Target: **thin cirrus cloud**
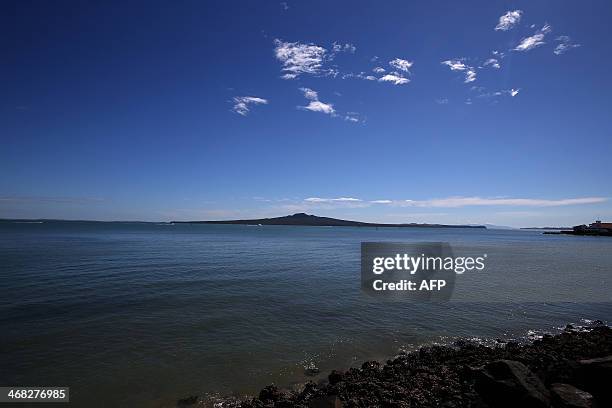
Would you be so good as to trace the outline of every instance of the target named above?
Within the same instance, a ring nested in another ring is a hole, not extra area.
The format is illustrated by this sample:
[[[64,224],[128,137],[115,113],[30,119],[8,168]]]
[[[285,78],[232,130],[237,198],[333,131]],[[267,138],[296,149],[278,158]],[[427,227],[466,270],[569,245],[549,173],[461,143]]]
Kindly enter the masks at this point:
[[[341,43],[334,42],[332,45],[332,51],[335,53],[345,52],[353,54],[356,50],[356,46],[350,43],[341,44]]]
[[[476,72],[474,68],[464,63],[464,58],[458,59],[452,59],[443,61],[440,63],[447,66],[453,71],[459,71],[463,72],[465,76],[464,83],[470,83],[476,81]]]
[[[357,123],[361,121],[359,113],[355,112],[347,112],[344,117],[345,120],[351,122]]]
[[[327,50],[323,47],[313,44],[306,44],[298,42],[285,42],[276,38],[274,41],[275,47],[274,52],[276,57],[283,65],[282,70],[283,74],[280,78],[287,79],[294,79],[303,74],[318,75],[325,73],[323,69],[323,64],[327,56]]]
[[[349,197],[329,198],[312,197],[304,199],[305,202],[314,203],[336,203],[357,202],[362,202],[363,200],[357,198]]]
[[[569,36],[563,35],[558,37],[555,39],[560,42],[555,48],[553,52],[556,55],[561,55],[573,48],[576,48],[581,46],[581,44],[573,43],[572,44],[571,39]]]
[[[480,87],[474,87],[474,90],[481,92],[477,95],[480,98],[492,98],[499,97],[505,95],[509,95],[513,97],[517,96],[520,90],[520,88],[517,89],[513,88],[505,90],[501,90],[492,92],[484,92],[484,88]]]
[[[608,201],[608,198],[602,197],[592,197],[553,199],[519,198],[507,198],[503,197],[485,198],[474,196],[476,197],[450,197],[438,199],[420,200],[394,200],[382,199],[367,201],[358,198],[350,197],[329,198],[311,197],[304,200],[305,202],[313,204],[319,203],[330,204],[363,203],[363,205],[380,204],[402,207],[421,207],[444,208],[457,208],[475,206],[500,206],[523,207],[555,207],[575,205],[597,204]]]
[[[488,58],[483,64],[484,67],[489,66],[493,67],[491,68],[500,69],[501,67],[501,66],[498,59],[496,58]]]
[[[522,206],[545,207],[566,206],[570,205],[591,204],[599,203],[607,201],[607,198],[601,197],[594,197],[576,198],[552,200],[546,199],[518,198],[492,198],[470,197],[449,197],[451,198],[436,199],[420,201],[408,200],[404,201],[408,206],[427,207],[454,207],[477,206]]]
[[[93,197],[58,197],[36,196],[6,196],[4,197],[0,197],[0,204],[4,203],[27,204],[61,203],[74,204],[88,204],[105,201],[105,198]]]
[[[246,116],[250,111],[251,105],[268,104],[268,100],[258,97],[246,96],[233,97],[233,104],[232,111],[242,116]]]
[[[332,43],[331,51],[321,46],[312,43],[290,42],[286,42],[275,38],[274,43],[275,46],[274,51],[275,56],[282,64],[282,79],[293,79],[297,78],[301,75],[325,76],[329,75],[334,76],[339,73],[336,69],[324,67],[325,63],[334,59],[336,55],[343,52],[346,53],[354,54],[356,50],[356,46],[350,43],[341,44],[336,42]]]
[[[503,15],[499,19],[499,21],[495,28],[496,31],[507,31],[511,29],[520,22],[523,12],[522,10],[516,10],[512,11],[508,11]]]
[[[523,38],[520,42],[513,50],[523,52],[528,51],[545,44],[544,40],[546,35],[552,31],[551,25],[546,24],[539,30],[534,35],[527,37]]]

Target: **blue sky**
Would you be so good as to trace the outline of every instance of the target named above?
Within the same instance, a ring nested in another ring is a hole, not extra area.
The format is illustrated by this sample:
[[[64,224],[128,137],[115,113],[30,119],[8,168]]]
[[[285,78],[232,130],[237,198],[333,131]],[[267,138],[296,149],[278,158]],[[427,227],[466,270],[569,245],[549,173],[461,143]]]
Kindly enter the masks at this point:
[[[290,1],[141,2],[2,2],[0,16],[2,55],[0,62],[0,217],[128,220],[215,219],[278,216],[300,211],[358,220],[392,222],[489,223],[518,226],[568,225],[612,218],[611,188],[612,162],[611,86],[610,1],[537,1],[426,2]]]

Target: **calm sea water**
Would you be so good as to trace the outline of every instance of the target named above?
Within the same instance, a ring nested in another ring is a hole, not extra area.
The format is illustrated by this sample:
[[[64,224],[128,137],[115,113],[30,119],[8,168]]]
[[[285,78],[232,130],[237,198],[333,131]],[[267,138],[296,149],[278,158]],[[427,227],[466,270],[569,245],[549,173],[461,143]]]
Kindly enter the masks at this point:
[[[532,330],[554,331],[566,323],[591,319],[612,320],[611,286],[612,262],[612,238],[543,235],[536,231],[521,231],[411,228],[399,229],[145,224],[52,222],[39,224],[0,223],[0,311],[1,339],[0,385],[71,386],[72,406],[103,407],[172,407],[177,399],[191,394],[250,394],[272,381],[285,386],[305,381],[304,367],[313,364],[325,372],[333,368],[345,368],[371,358],[384,359],[405,348],[460,338],[522,338]],[[485,302],[416,303],[380,302],[360,294],[359,250],[361,241],[426,242],[449,242],[457,253],[488,253],[487,276],[467,277],[469,286]],[[520,293],[541,296],[539,303],[508,303]],[[567,296],[568,302],[548,301],[547,293]]]

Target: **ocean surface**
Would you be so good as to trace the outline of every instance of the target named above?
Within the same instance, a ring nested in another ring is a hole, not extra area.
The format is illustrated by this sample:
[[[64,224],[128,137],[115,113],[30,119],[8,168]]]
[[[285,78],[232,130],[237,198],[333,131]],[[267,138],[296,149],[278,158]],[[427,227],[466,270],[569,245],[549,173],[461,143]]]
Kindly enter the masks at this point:
[[[567,323],[578,323],[596,319],[612,322],[612,239],[605,237],[584,237],[545,235],[538,231],[460,229],[308,227],[66,222],[22,223],[0,222],[0,385],[43,386],[71,386],[71,407],[165,407],[188,395],[215,396],[252,394],[271,382],[289,387],[307,380],[305,368],[317,366],[323,373],[356,365],[367,359],[388,359],[402,349],[409,350],[432,343],[450,343],[459,337],[477,339],[526,339],[544,332],[555,332]],[[360,292],[360,243],[365,241],[414,242],[448,242],[456,254],[488,254],[486,270],[478,275],[461,275],[463,292],[475,293],[474,302],[452,301],[445,303],[384,302]]]

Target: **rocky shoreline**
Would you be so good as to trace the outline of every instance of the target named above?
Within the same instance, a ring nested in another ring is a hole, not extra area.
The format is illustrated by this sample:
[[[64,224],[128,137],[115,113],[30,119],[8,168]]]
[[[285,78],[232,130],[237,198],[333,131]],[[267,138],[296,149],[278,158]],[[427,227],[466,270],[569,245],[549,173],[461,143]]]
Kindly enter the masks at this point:
[[[323,408],[328,407],[443,407],[447,408],[464,407],[560,407],[567,408],[612,407],[612,329],[599,321],[586,328],[578,328],[568,325],[562,333],[554,336],[548,335],[529,344],[507,343],[494,347],[458,340],[454,345],[425,347],[415,352],[399,356],[382,364],[375,361],[367,361],[359,368],[351,368],[345,372],[331,371],[327,381],[306,383],[300,391],[283,391],[272,385],[261,390],[258,396],[249,400],[217,403],[216,407],[262,408],[283,407]],[[206,405],[196,396],[178,400],[178,407]]]

